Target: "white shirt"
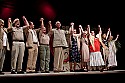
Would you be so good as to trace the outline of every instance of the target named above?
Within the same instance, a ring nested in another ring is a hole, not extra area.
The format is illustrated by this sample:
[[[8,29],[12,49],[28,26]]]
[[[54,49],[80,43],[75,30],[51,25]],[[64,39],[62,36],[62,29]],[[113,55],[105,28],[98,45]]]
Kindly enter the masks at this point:
[[[7,35],[4,31],[3,38],[3,46],[7,46]]]
[[[33,38],[33,42],[38,42],[38,40],[36,32],[31,29],[29,30],[32,32]]]

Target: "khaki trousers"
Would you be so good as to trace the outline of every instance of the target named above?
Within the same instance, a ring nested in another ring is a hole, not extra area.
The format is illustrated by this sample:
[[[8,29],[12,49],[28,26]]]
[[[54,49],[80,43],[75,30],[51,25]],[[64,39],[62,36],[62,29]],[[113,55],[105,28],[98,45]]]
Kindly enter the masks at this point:
[[[17,71],[21,71],[22,70],[22,66],[24,54],[25,48],[25,43],[23,42],[13,42],[12,46],[12,50],[11,61],[11,68],[12,70],[16,70],[17,67]]]
[[[2,71],[5,58],[6,52],[6,47],[3,47],[3,49],[0,49],[0,71]]]
[[[63,71],[63,67],[64,55],[64,51],[62,47],[55,47],[54,50],[54,71]]]
[[[28,57],[27,66],[27,70],[33,70],[33,72],[36,68],[36,64],[38,55],[38,45],[37,44],[33,44],[33,47],[28,49]]]

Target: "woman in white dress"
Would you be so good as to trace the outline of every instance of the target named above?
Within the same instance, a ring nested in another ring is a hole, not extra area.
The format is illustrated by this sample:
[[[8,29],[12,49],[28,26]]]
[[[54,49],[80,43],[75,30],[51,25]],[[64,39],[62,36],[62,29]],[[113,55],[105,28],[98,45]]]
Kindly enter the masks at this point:
[[[116,42],[119,36],[118,33],[116,39],[113,40],[113,36],[111,36],[111,32],[110,31],[110,36],[108,41],[109,49],[108,63],[108,66],[109,70],[112,70],[112,68],[117,66],[116,52],[117,48],[116,50],[115,40]]]

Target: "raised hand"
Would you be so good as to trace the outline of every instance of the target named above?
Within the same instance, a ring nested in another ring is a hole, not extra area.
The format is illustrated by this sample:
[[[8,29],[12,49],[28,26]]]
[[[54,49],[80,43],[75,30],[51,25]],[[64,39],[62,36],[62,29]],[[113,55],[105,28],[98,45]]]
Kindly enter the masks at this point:
[[[45,18],[40,18],[40,21],[43,21],[44,19]]]
[[[75,24],[72,22],[69,24],[72,26]]]
[[[51,24],[51,21],[47,22],[50,24]]]
[[[119,34],[117,34],[117,37],[119,37]]]
[[[98,26],[100,28],[101,28],[99,24]]]
[[[110,31],[110,28],[108,28],[108,31]]]
[[[26,19],[26,17],[24,16],[21,17],[24,19]]]
[[[87,25],[87,28],[90,28],[90,25]]]
[[[11,21],[12,23],[11,18],[8,18],[8,22],[11,23]]]
[[[82,28],[82,25],[79,25],[79,28]]]

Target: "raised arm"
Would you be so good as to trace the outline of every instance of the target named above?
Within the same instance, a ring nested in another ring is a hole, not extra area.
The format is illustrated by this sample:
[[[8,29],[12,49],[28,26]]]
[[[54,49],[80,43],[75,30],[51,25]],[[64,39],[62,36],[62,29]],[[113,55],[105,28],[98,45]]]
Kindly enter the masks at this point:
[[[22,17],[26,28],[27,26],[28,28],[29,24],[25,16]]]
[[[98,25],[99,31],[99,40],[102,46],[106,49],[107,49],[107,45],[106,47],[105,45],[102,41],[102,37],[101,36],[102,32],[101,27],[102,26]]]
[[[72,21],[71,26],[71,32],[75,31],[74,30],[74,23]]]
[[[102,32],[101,27],[102,26],[98,25],[99,31],[99,40],[102,41],[102,35],[101,37]]]
[[[81,31],[81,33],[84,33],[84,31],[81,25],[79,25],[79,27]]]
[[[45,19],[41,18],[40,19],[41,25],[41,29],[44,28],[44,24],[43,20]]]
[[[82,35],[80,34],[84,32],[82,26],[83,25],[79,25],[79,34]]]
[[[99,30],[99,34],[102,34],[101,26],[99,24],[98,26]]]
[[[8,28],[12,28],[12,23],[11,18],[8,18]]]
[[[87,30],[89,35],[88,38],[90,42],[90,43],[92,46],[93,50],[95,50],[94,41],[94,36],[91,35],[90,29],[90,25],[87,25]]]
[[[11,18],[8,18],[8,26],[7,30],[8,32],[12,32],[12,23]]]
[[[49,34],[50,38],[53,33],[52,28],[52,24],[50,20],[48,23],[49,24],[48,31],[48,36]]]
[[[110,28],[108,28],[108,31],[106,35],[106,41],[108,39],[110,32]]]
[[[91,35],[90,32],[90,25],[87,25],[87,30],[89,35]]]
[[[70,35],[72,35],[74,30],[74,23],[72,22],[70,23],[71,27],[70,26],[69,31]]]
[[[119,35],[118,33],[114,41],[118,41],[117,40],[119,36]]]
[[[52,31],[52,25],[51,21],[48,22],[49,26],[49,31],[48,29],[49,32]]]

